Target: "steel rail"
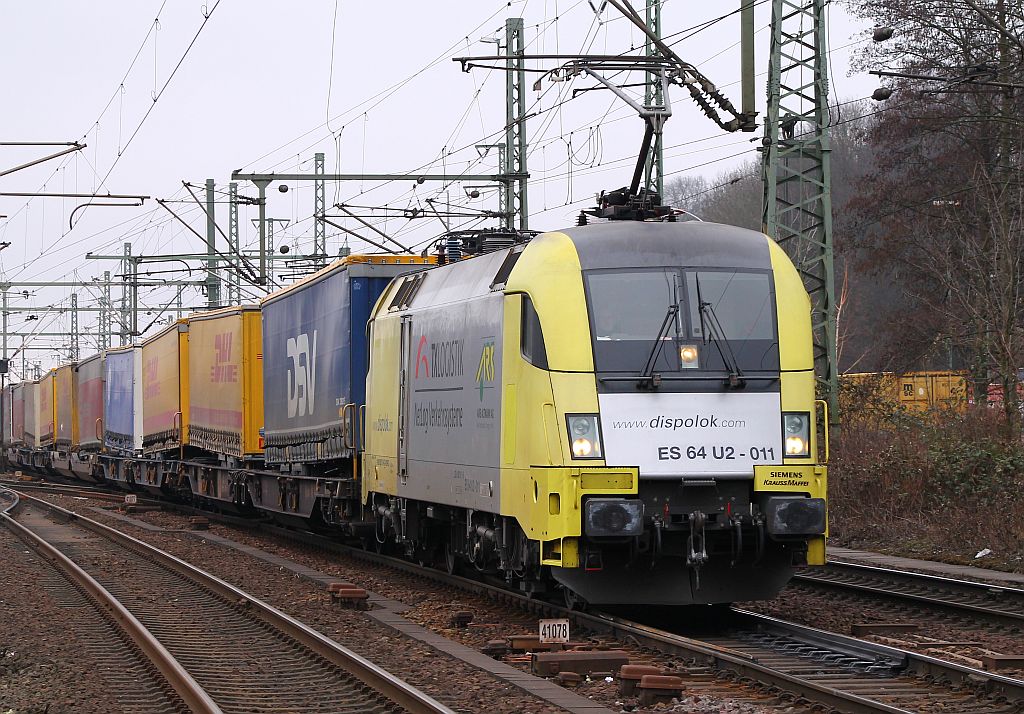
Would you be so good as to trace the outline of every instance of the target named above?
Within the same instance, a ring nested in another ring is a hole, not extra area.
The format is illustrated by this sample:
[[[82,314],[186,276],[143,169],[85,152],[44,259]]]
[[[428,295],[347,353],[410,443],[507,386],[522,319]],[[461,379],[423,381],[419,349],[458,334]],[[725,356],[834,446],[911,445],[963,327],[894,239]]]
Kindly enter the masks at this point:
[[[201,714],[222,714],[222,710],[184,668],[140,621],[104,587],[54,546],[18,522],[5,510],[0,516],[6,526],[25,542],[60,568],[71,581],[89,594],[102,610],[106,611],[145,656],[157,668],[173,690],[192,711]]]
[[[452,710],[413,686],[338,643],[274,607],[227,582],[151,545],[92,519],[43,500],[23,494],[25,499],[59,514],[89,530],[146,556],[168,569],[199,584],[223,598],[238,605],[245,605],[252,614],[353,676],[413,714],[455,714]]]
[[[989,693],[1024,705],[1024,680],[1003,676],[919,653],[863,640],[781,620],[770,616],[734,608],[735,612],[766,629],[785,633],[797,638],[826,645],[840,645],[875,653],[879,656],[900,660],[902,671],[922,677],[945,680],[956,686],[974,686],[983,685]]]
[[[15,491],[5,488],[0,484],[0,494],[10,500],[10,504],[4,507],[0,512],[0,514],[7,515],[17,507],[19,503],[19,495]]]
[[[848,590],[876,595],[883,595],[926,604],[938,608],[963,611],[1003,620],[1010,626],[1020,626],[1024,621],[1024,589],[969,581],[953,578],[840,561],[830,561],[822,572],[800,573],[793,578],[796,583],[806,583],[818,587]],[[915,589],[935,589],[947,597],[911,592],[899,589],[908,586]],[[844,581],[843,577],[874,579],[877,583]],[[968,601],[973,600],[990,600],[991,605]],[[836,571],[839,577],[835,578],[829,576],[829,569]],[[1000,609],[999,605],[1012,605],[1017,609]]]
[[[123,497],[125,493],[120,493],[100,487],[80,484],[53,482],[24,482],[4,480],[0,480],[0,488],[17,489],[42,493],[60,493],[79,494],[85,497],[120,503],[124,503]],[[160,500],[142,497],[138,501],[138,505],[165,505]]]

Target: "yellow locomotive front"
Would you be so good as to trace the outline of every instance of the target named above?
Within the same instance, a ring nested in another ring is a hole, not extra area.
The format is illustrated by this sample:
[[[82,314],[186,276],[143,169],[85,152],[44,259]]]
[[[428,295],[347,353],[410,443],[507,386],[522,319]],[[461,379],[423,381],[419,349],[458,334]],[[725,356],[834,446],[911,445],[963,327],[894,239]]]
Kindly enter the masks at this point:
[[[817,460],[813,364],[809,300],[791,263],[779,247],[760,233],[715,224],[616,222],[566,231],[551,238],[579,260],[561,280],[549,282],[550,295],[535,300],[549,352],[574,353],[574,364],[549,365],[550,369],[588,375],[587,383],[563,390],[552,374],[553,395],[567,463],[638,467],[639,483],[635,496],[585,497],[580,502],[579,568],[553,568],[552,575],[569,591],[592,603],[710,603],[773,597],[790,577],[794,564],[823,564],[826,527],[825,468]],[[563,329],[569,322],[580,323],[582,334],[567,335]]]
[[[527,592],[561,588],[570,602],[667,604],[712,603],[771,597],[786,583],[796,563],[823,563],[826,526],[825,471],[817,459],[809,300],[791,263],[777,246],[759,233],[714,224],[623,222],[545,233],[523,246],[442,267],[397,282],[377,305],[372,321],[363,492],[380,541],[396,540],[424,560],[440,553],[450,568],[461,560],[500,573]]]

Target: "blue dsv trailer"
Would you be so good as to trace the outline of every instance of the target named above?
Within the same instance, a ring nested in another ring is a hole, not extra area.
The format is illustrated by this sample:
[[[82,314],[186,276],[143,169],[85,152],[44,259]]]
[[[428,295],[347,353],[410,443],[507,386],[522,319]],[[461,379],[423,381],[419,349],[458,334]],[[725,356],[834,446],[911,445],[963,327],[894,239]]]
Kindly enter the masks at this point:
[[[376,300],[395,276],[427,267],[433,260],[410,255],[382,256],[350,256],[307,278],[262,300],[265,455],[266,463],[307,463],[351,457],[357,439],[360,408],[364,403],[367,366],[366,324]]]

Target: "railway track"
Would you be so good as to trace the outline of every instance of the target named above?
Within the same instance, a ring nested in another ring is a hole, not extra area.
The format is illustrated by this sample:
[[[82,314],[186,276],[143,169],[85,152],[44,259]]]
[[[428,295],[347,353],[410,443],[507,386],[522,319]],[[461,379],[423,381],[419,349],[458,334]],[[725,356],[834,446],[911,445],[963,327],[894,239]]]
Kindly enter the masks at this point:
[[[112,490],[101,485],[89,485],[71,482],[55,481],[23,481],[7,479],[0,479],[0,489],[13,489],[44,494],[59,494],[97,499],[114,503],[123,503],[125,493]],[[160,501],[143,497],[138,497],[138,503],[149,505],[161,505]]]
[[[795,583],[839,590],[853,591],[877,596],[882,595],[936,608],[954,611],[996,622],[1008,628],[1024,628],[1024,589],[1021,589],[851,563],[830,561],[827,566],[799,574],[793,578]]]
[[[1,488],[0,489],[0,513],[5,514],[9,513],[12,509],[16,507],[19,501],[19,497],[17,493],[13,491]]]
[[[342,552],[362,560],[489,597],[547,617],[568,617],[577,631],[586,631],[638,647],[653,663],[667,655],[689,661],[689,665],[675,672],[698,687],[705,687],[709,676],[723,675],[737,682],[756,682],[771,691],[786,692],[807,705],[807,711],[823,705],[842,712],[904,714],[908,713],[955,712],[967,714],[1009,714],[1024,711],[1024,682],[931,657],[734,609],[724,623],[724,634],[692,636],[685,633],[691,623],[670,621],[652,609],[652,618],[642,623],[603,613],[579,612],[519,595],[481,581],[426,568],[404,560],[340,544],[318,535],[262,523],[249,525],[263,532],[330,551]],[[227,516],[219,519],[234,525],[247,525],[244,520]],[[790,700],[784,707],[786,711],[800,710]]]
[[[713,634],[692,635],[691,622],[653,611],[643,623],[604,613],[582,613],[525,597],[480,581],[425,568],[400,559],[360,550],[317,535],[229,516],[209,516],[226,523],[246,527],[328,551],[338,552],[403,573],[478,594],[538,615],[569,617],[577,631],[587,631],[640,652],[638,659],[655,663],[670,660],[686,662],[674,670],[687,684],[700,688],[710,687],[709,678],[725,688],[719,694],[727,697],[730,690],[743,697],[743,687],[754,681],[762,692],[786,692],[789,696],[781,707],[788,711],[814,711],[823,706],[844,712],[929,712],[1004,713],[1024,711],[1024,682],[924,655],[806,627],[735,609]],[[201,513],[187,507],[178,509],[191,515]]]
[[[73,583],[103,605],[178,697],[177,708],[200,712],[268,712],[293,711],[450,713],[448,708],[342,646],[239,589],[168,554],[116,530],[39,499],[22,494],[17,519],[5,511],[1,519],[24,540],[58,566]]]
[[[734,609],[722,628],[722,634],[700,637],[701,642],[721,649],[714,667],[801,695],[805,699],[826,704],[840,711],[857,712],[952,712],[978,714],[1020,712],[1024,706],[1024,682],[983,672],[937,659],[779,620],[754,613]],[[685,632],[692,623],[662,623],[658,629]],[[661,646],[673,649],[679,645],[670,639]]]

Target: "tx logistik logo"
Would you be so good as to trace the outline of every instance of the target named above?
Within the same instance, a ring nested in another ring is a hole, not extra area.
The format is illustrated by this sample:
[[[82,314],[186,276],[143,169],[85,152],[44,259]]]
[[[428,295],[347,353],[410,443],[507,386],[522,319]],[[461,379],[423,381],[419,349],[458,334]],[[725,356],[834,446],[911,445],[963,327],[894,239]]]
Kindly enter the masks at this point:
[[[313,414],[315,401],[317,331],[313,330],[311,342],[308,334],[301,334],[294,338],[288,338],[286,352],[291,361],[288,370],[288,418]]]
[[[475,380],[478,383],[480,400],[482,403],[485,386],[493,382],[495,377],[495,366],[494,361],[495,349],[495,345],[493,340],[484,343],[481,353]]]
[[[424,371],[424,376],[429,379],[430,373],[430,367],[426,348],[428,344],[427,336],[423,335],[418,342],[416,362],[415,365],[415,378],[419,378],[420,370],[420,365],[422,364]]]
[[[421,335],[417,343],[416,359],[414,369],[414,378],[419,379],[422,371],[424,379],[450,379],[464,377],[463,355],[464,351],[464,340],[458,338],[439,341],[430,341],[426,335]]]

